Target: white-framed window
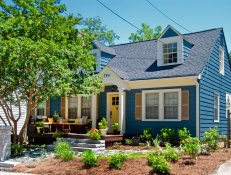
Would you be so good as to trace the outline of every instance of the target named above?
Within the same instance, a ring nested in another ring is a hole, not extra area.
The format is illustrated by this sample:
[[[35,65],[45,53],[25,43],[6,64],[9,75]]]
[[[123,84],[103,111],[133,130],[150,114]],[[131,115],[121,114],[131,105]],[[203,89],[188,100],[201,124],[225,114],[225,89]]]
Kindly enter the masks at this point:
[[[46,100],[45,100],[41,102],[37,105],[36,113],[37,111],[37,116],[45,116],[46,114]]]
[[[83,96],[81,98],[81,116],[88,116],[88,118],[91,118],[91,97],[87,97]]]
[[[142,109],[143,107],[142,114],[142,120],[145,121],[180,121],[181,119],[181,89],[164,89],[162,90],[146,90],[142,91],[142,105],[143,103]]]
[[[224,69],[224,49],[221,47],[220,46],[219,53],[219,70],[220,74],[224,75],[225,70]]]
[[[220,113],[219,115],[220,111],[219,112],[220,108],[219,110],[220,107],[220,103],[219,94],[218,93],[214,93],[214,122],[219,122],[219,119],[220,115],[219,117]]]
[[[78,97],[76,96],[72,97],[68,97],[68,119],[76,119],[78,114]]]
[[[164,44],[163,45],[163,64],[166,64],[177,63],[177,42],[172,43]]]

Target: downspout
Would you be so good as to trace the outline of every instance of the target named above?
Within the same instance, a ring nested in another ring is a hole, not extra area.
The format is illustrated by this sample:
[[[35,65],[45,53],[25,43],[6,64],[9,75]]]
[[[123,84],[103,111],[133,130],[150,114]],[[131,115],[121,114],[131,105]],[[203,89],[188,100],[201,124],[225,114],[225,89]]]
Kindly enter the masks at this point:
[[[196,82],[196,137],[199,138],[200,138],[200,81],[202,77],[202,73],[200,73]]]

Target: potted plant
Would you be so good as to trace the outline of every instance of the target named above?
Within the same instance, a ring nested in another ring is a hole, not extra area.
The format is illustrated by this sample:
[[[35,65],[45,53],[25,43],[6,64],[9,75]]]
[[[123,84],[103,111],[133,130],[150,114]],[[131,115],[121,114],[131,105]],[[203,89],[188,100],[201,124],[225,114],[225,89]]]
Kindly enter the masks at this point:
[[[101,136],[105,136],[108,130],[107,123],[107,121],[105,117],[104,116],[98,124],[101,135]]]
[[[55,141],[62,141],[62,139],[64,135],[64,133],[60,132],[58,131],[60,130],[56,130],[54,134],[51,136],[57,140]]]
[[[101,136],[100,135],[100,131],[99,130],[95,128],[92,128],[88,131],[87,135],[88,134],[91,139],[96,140],[100,140]]]
[[[120,130],[121,128],[119,124],[120,123],[115,123],[112,125],[113,131],[113,132],[115,135],[119,135],[120,134]]]
[[[40,122],[36,122],[36,124],[35,124],[37,129],[37,133],[42,133],[44,126],[44,125],[43,121],[38,121]]]

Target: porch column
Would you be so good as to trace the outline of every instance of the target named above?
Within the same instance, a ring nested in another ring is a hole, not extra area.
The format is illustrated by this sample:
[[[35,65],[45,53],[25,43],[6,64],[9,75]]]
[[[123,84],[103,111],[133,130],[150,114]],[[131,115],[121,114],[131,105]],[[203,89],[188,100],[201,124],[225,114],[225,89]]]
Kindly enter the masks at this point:
[[[119,91],[119,121],[121,128],[121,134],[124,134],[125,132],[125,103],[126,105],[125,100],[125,93],[123,88],[118,89]]]
[[[98,106],[97,101],[97,95],[93,94],[92,93],[91,100],[91,114],[92,124],[92,128],[96,128],[97,126],[97,104]]]

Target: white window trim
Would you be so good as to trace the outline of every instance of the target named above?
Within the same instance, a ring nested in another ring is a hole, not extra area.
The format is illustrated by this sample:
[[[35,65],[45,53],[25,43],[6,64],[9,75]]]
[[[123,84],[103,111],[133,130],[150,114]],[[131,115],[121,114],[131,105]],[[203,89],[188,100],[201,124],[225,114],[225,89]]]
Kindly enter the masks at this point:
[[[225,116],[227,118],[227,116],[228,114],[227,114],[227,111],[228,109],[227,109],[227,99],[228,99],[228,97],[231,97],[231,94],[230,93],[226,93],[226,116]],[[229,109],[231,113],[231,106],[230,106],[230,109]],[[231,99],[231,98],[230,98]]]
[[[225,57],[224,59],[225,55],[224,50],[221,46],[219,49],[219,73],[222,75],[226,74],[225,73]],[[220,53],[221,51],[221,55]]]
[[[157,66],[164,66],[175,65],[182,64],[183,62],[183,38],[179,36],[175,36],[175,37],[166,38],[162,38],[157,41]],[[169,44],[171,43],[177,43],[177,62],[175,63],[164,63],[163,54],[163,44]]]
[[[143,90],[142,93],[142,121],[181,121],[181,89],[164,89],[160,90]],[[178,104],[179,102],[178,111],[178,119],[164,119],[164,93],[166,93],[167,92],[178,92]],[[159,119],[146,119],[146,114],[145,107],[146,109],[145,103],[146,99],[145,95],[149,93],[159,93]]]
[[[219,93],[214,93],[214,103],[213,114],[214,122],[220,122],[220,97]],[[217,106],[218,110],[218,117],[217,118],[219,119],[215,120],[215,111],[214,113],[215,107],[215,95],[218,95],[218,108]]]

